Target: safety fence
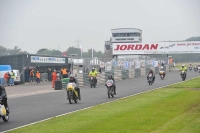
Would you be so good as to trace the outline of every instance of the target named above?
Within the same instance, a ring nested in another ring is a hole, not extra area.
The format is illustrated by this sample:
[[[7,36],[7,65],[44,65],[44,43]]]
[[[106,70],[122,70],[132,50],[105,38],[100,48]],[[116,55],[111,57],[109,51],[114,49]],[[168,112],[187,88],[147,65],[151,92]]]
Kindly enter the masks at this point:
[[[158,67],[141,68],[139,69],[123,70],[118,70],[110,71],[99,73],[98,72],[97,81],[97,85],[100,84],[105,84],[105,83],[107,79],[108,75],[112,74],[113,75],[115,80],[118,81],[126,79],[131,79],[136,78],[143,77],[147,75],[150,69],[153,69],[156,75],[157,74],[158,74],[160,70],[160,66]],[[77,78],[79,82],[79,86],[88,86],[90,85],[89,80],[88,74],[79,74],[78,73]],[[167,66],[164,66],[164,69],[166,73],[170,71],[170,69],[169,65],[165,65]]]

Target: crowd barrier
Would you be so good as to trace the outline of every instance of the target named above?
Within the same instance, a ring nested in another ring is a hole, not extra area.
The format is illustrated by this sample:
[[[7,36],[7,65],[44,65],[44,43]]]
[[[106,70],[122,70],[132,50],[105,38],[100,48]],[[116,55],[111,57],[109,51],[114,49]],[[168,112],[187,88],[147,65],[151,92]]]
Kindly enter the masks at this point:
[[[137,69],[123,70],[107,71],[109,72],[98,73],[97,80],[98,81],[97,85],[100,84],[105,84],[106,81],[109,74],[112,74],[113,75],[115,80],[118,81],[126,79],[132,79],[141,77],[145,77],[148,73],[150,69],[153,69],[155,73],[155,74],[159,74],[160,68],[161,67],[154,67],[150,68],[143,68]],[[77,78],[79,82],[79,86],[81,87],[82,86],[87,86],[91,85],[89,83],[89,78],[87,74],[77,74]],[[164,69],[166,73],[170,71],[170,67],[167,65],[163,67],[165,68]]]

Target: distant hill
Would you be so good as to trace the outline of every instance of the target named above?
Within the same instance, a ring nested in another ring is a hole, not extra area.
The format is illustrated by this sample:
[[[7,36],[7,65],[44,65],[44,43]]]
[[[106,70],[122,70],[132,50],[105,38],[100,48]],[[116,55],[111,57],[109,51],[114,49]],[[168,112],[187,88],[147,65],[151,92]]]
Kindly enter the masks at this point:
[[[200,41],[200,36],[198,37],[191,37],[185,40],[186,41]]]
[[[191,37],[185,40],[173,41],[163,41],[166,42],[177,42],[190,41],[200,41],[200,36],[196,36],[198,37]]]

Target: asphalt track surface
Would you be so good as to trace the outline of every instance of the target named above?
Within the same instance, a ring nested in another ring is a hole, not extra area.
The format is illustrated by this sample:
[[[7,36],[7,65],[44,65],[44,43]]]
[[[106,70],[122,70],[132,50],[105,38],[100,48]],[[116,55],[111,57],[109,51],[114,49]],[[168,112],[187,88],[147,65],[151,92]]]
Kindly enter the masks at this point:
[[[87,88],[85,87],[81,88],[81,94],[82,100],[75,104],[70,104],[66,98],[66,90],[61,90],[49,93],[35,95],[13,98],[9,99],[8,103],[11,111],[10,116],[10,120],[6,123],[0,118],[0,132],[1,132],[21,126],[42,120],[47,118],[66,113],[84,108],[103,103],[107,102],[138,93],[153,89],[171,84],[182,81],[180,75],[178,71],[174,71],[167,73],[165,80],[160,80],[159,75],[156,75],[156,80],[153,85],[149,86],[145,77],[124,80],[116,82],[117,88],[117,95],[113,98],[108,99],[107,94],[107,88],[103,85],[98,85],[97,88]],[[199,76],[200,73],[192,71],[187,73],[187,79]]]

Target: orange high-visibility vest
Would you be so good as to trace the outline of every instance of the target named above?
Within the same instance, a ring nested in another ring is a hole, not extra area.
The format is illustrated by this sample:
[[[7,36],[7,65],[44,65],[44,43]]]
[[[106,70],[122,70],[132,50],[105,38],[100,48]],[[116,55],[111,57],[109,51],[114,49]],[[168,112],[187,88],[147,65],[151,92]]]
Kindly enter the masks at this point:
[[[40,72],[36,73],[36,77],[39,78],[40,78],[40,73],[38,73]]]
[[[65,69],[63,69],[61,70],[63,75],[66,74],[67,74],[67,70]]]

